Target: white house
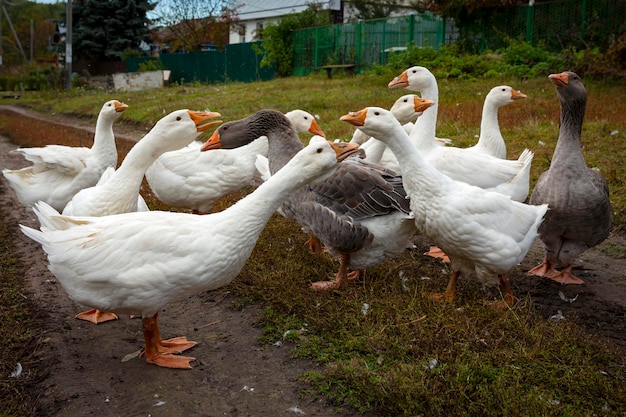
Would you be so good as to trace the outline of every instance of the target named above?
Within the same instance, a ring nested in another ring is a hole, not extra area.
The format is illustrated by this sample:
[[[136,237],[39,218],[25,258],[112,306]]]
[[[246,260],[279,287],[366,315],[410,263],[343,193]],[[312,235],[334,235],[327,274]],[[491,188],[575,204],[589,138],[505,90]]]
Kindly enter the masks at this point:
[[[260,39],[258,35],[268,23],[274,24],[279,22],[282,17],[290,14],[302,12],[308,8],[310,4],[318,4],[324,9],[339,11],[341,10],[341,0],[335,0],[315,1],[309,0],[277,0],[273,1],[261,0],[238,0],[234,3],[238,7],[239,24],[231,29],[229,40],[230,44],[250,42]]]
[[[239,23],[231,28],[229,39],[230,44],[250,42],[260,39],[259,35],[266,26],[270,23],[274,24],[279,22],[281,18],[287,15],[304,11],[312,4],[320,5],[324,9],[333,12],[333,19],[335,23],[343,23],[355,18],[357,11],[349,0],[325,0],[321,1],[311,0],[277,0],[273,1],[263,0],[234,0],[233,5],[238,8]],[[411,14],[416,12],[410,8],[411,1],[398,2],[405,5],[406,9],[394,12],[392,16]]]

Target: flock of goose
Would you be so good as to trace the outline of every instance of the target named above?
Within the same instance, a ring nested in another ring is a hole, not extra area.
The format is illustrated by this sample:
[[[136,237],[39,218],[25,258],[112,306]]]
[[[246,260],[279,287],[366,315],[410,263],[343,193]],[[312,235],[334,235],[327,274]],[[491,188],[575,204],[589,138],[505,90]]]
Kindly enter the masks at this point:
[[[340,117],[356,128],[351,142],[327,141],[315,118],[301,109],[285,114],[265,108],[244,119],[222,123],[217,112],[178,110],[164,116],[129,152],[118,168],[112,124],[128,106],[115,100],[105,103],[99,115],[92,148],[74,148],[57,145],[17,149],[32,165],[19,170],[2,171],[21,203],[32,208],[40,223],[40,230],[20,226],[26,235],[41,244],[48,257],[49,268],[75,302],[93,308],[76,316],[96,323],[117,318],[114,312],[141,316],[145,343],[143,357],[158,366],[188,369],[193,358],[180,354],[197,343],[182,337],[164,340],[159,332],[158,313],[166,304],[226,285],[235,278],[251,254],[258,238],[274,211],[297,222],[309,236],[310,250],[327,252],[339,261],[339,269],[334,280],[313,282],[313,290],[339,289],[364,271],[409,248],[416,234],[424,235],[434,246],[431,252],[450,262],[452,273],[445,292],[431,295],[436,299],[453,300],[460,275],[498,281],[504,295],[498,306],[511,306],[515,301],[506,274],[522,261],[537,236],[545,243],[545,260],[528,272],[567,284],[582,284],[572,271],[572,263],[580,253],[606,239],[611,227],[611,210],[607,184],[597,170],[588,168],[582,155],[580,139],[587,95],[581,79],[573,71],[549,75],[561,105],[559,137],[549,170],[542,174],[527,204],[532,151],[526,149],[517,160],[506,160],[506,146],[498,125],[498,109],[526,96],[508,86],[495,86],[485,98],[478,144],[468,148],[450,147],[449,140],[435,136],[438,100],[437,80],[426,67],[411,67],[390,82],[388,88],[403,88],[416,93],[401,96],[390,110],[372,106]],[[264,182],[251,193],[223,211],[207,214],[216,200],[249,184],[259,170]],[[174,207],[185,207],[194,213],[149,211],[139,192],[144,175],[158,199]],[[197,141],[201,132],[220,125],[205,143]],[[307,146],[302,145],[298,132],[313,134]]]

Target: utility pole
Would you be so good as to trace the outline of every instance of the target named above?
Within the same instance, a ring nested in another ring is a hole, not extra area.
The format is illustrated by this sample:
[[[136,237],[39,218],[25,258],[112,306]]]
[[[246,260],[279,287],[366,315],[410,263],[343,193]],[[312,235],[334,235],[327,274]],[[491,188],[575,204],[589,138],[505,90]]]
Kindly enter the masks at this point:
[[[2,58],[3,56],[2,43],[2,16],[0,13],[0,68],[3,64]]]
[[[30,59],[31,63],[33,61],[34,53],[34,21],[32,18],[30,21]]]
[[[65,90],[70,91],[72,87],[72,0],[67,0],[66,13],[66,20],[65,57]]]

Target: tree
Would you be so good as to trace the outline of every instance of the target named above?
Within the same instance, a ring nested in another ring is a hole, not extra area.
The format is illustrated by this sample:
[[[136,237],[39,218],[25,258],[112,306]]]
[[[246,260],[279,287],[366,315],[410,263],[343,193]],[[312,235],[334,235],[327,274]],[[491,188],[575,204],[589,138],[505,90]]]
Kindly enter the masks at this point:
[[[98,61],[117,61],[121,60],[126,49],[138,49],[142,41],[150,42],[148,27],[150,21],[146,14],[155,7],[150,0],[75,0],[73,4],[73,53],[78,59]]]
[[[394,12],[400,10],[411,9],[407,7],[406,2],[401,0],[382,0],[378,1],[366,0],[352,0],[347,5],[356,11],[355,19],[365,20],[385,18],[390,16]]]
[[[279,23],[267,25],[262,34],[262,46],[264,51],[264,55],[261,62],[262,67],[276,66],[277,76],[290,76],[293,70],[294,45],[293,40],[293,31],[298,29],[321,26],[326,26],[331,24],[331,18],[328,10],[324,10],[320,5],[310,4],[307,9],[299,13],[288,15],[282,18]]]
[[[22,50],[28,61],[32,55],[34,61],[42,60],[49,61],[54,59],[54,54],[49,47],[55,28],[52,19],[58,19],[65,8],[63,4],[40,4],[32,2],[11,2],[0,0],[8,15],[19,43],[15,38],[3,10],[0,8],[0,19],[2,19],[2,67],[6,67],[25,64]],[[31,33],[33,48],[31,52]],[[31,30],[31,20],[33,25]]]
[[[182,50],[187,51],[196,51],[201,49],[203,44],[212,44],[218,49],[223,49],[228,43],[230,27],[238,22],[237,7],[224,6],[224,0],[167,0],[159,2],[154,14],[158,17],[154,20],[159,24],[160,28],[154,36],[159,43],[166,43],[172,51]]]

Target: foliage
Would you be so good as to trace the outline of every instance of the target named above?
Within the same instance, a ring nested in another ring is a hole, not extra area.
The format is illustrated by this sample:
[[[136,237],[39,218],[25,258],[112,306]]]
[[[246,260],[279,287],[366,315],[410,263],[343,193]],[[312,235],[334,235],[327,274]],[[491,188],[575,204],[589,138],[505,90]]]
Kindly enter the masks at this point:
[[[151,59],[143,62],[139,64],[138,72],[146,72],[160,70],[166,69],[163,63],[160,59]]]
[[[383,0],[374,2],[370,0],[353,0],[348,3],[346,7],[350,7],[356,11],[354,19],[363,20],[379,19],[389,17],[394,12],[402,10],[407,7],[404,1],[396,0]]]
[[[127,49],[138,49],[142,41],[149,42],[148,29],[149,20],[146,14],[154,8],[150,0],[109,0],[105,1],[93,0],[78,0],[73,3],[73,30],[72,34],[73,52],[77,59],[89,61],[120,61]]]
[[[55,25],[52,21],[60,18],[65,9],[63,3],[49,4],[41,4],[29,1],[27,2],[12,2],[4,6],[17,36],[17,41],[11,30],[4,13],[0,10],[0,17],[2,21],[2,30],[0,34],[2,45],[2,69],[17,65],[23,65],[32,56],[34,60],[41,60],[50,61],[54,59],[54,54],[49,48],[49,42],[52,38],[55,30]],[[33,51],[30,50],[31,27],[31,20],[33,24]]]
[[[155,42],[161,44],[162,48],[171,52],[180,51],[201,51],[203,43],[215,45],[216,49],[223,49],[228,42],[230,27],[238,23],[238,6],[224,6],[224,2],[220,0],[168,0],[159,2],[155,10],[156,17],[155,22],[159,24],[158,28],[154,30],[153,38]]]
[[[0,76],[0,91],[13,91],[36,90],[55,90],[62,87],[62,70],[52,67],[39,67],[33,64],[17,67],[20,71],[6,72]]]
[[[540,76],[567,68],[578,72],[584,76],[587,66],[583,64],[587,55],[568,50],[557,53],[550,52],[541,44],[534,46],[523,41],[507,38],[508,44],[505,48],[482,54],[472,54],[460,51],[460,46],[456,44],[445,46],[437,50],[430,48],[420,48],[410,45],[406,51],[390,55],[388,66],[396,70],[404,69],[417,64],[427,67],[439,78],[464,78],[468,79],[489,78],[500,76],[514,76],[520,78],[524,78]]]
[[[305,11],[295,14],[288,15],[282,18],[280,22],[276,24],[270,24],[264,29],[263,33],[262,46],[264,51],[264,55],[261,61],[261,67],[269,67],[276,65],[277,74],[282,77],[289,76],[293,73],[293,57],[295,52],[293,41],[293,31],[297,29],[328,25],[331,23],[328,11],[322,9],[320,5],[310,4]]]

